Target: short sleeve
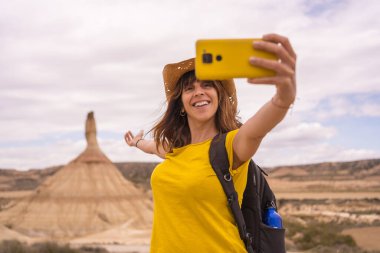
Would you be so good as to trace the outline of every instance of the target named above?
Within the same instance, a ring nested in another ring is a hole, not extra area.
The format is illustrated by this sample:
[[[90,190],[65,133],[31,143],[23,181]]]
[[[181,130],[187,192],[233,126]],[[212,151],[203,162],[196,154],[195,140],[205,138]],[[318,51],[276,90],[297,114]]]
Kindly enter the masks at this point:
[[[226,139],[226,143],[225,143],[229,161],[230,164],[230,168],[229,169],[232,176],[234,176],[240,173],[243,168],[248,167],[249,161],[249,160],[245,162],[240,166],[237,168],[233,170],[232,168],[233,162],[233,141],[235,137],[239,130],[240,129],[236,129],[227,133]]]

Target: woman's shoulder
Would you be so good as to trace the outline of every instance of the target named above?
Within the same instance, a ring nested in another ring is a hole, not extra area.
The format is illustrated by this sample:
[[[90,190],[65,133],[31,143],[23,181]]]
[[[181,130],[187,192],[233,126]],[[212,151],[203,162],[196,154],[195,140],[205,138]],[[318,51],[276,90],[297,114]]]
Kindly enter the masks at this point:
[[[239,130],[240,129],[233,129],[235,130],[228,131],[226,134],[226,142],[231,141],[234,139]]]

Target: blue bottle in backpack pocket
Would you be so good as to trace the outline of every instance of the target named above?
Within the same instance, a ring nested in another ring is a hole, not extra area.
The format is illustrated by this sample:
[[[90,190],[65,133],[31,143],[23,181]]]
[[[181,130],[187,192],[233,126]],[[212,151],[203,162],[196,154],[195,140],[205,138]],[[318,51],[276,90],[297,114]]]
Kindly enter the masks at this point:
[[[270,207],[266,209],[264,220],[264,223],[269,226],[273,228],[277,228],[278,229],[282,228],[282,220],[281,216],[277,213],[274,207]]]

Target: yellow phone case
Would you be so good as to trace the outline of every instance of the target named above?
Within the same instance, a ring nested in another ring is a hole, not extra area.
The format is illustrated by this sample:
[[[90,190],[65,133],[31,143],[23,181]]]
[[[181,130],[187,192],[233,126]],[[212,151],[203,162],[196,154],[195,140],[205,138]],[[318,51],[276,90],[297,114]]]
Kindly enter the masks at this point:
[[[257,77],[274,76],[275,72],[267,69],[256,67],[249,63],[249,59],[251,56],[269,59],[278,59],[275,55],[270,53],[253,49],[253,42],[261,39],[255,39],[222,39],[200,40],[196,41],[196,48],[195,71],[197,78],[201,80],[220,80],[245,77],[250,78]]]

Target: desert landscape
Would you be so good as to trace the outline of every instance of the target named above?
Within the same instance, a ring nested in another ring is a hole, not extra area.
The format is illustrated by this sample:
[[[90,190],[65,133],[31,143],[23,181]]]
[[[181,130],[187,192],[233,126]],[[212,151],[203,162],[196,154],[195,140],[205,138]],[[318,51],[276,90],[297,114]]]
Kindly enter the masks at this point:
[[[147,253],[149,249],[153,211],[153,202],[150,184],[150,177],[157,163],[112,163],[101,150],[97,142],[95,120],[90,112],[85,123],[87,146],[84,151],[66,165],[22,171],[15,169],[0,169],[0,252],[54,252],[77,253],[91,252],[106,253]],[[351,253],[380,253],[380,159],[346,162],[324,163],[294,166],[284,166],[264,169],[268,174],[267,180],[277,196],[279,212],[282,216],[286,230],[286,244],[288,252],[314,252],[319,253],[338,252]]]
[[[267,179],[276,194],[280,213],[283,217],[285,225],[287,229],[286,240],[288,252],[380,252],[380,243],[378,239],[380,227],[380,159],[338,163],[327,163],[308,165],[265,168],[269,175]],[[74,248],[78,248],[84,245],[103,248],[108,252],[149,252],[150,228],[143,230],[129,228],[127,223],[120,224],[101,232],[91,234],[68,240],[60,240],[64,243],[68,243]],[[4,169],[0,170],[0,213],[4,212],[15,203],[32,195],[38,187],[62,170],[65,166],[57,166],[51,168],[22,171]],[[120,174],[137,189],[149,200],[151,200],[151,191],[149,182],[150,176],[156,164],[152,163],[114,163]],[[31,244],[42,240],[24,235],[4,224],[0,226],[2,240],[16,239]]]

